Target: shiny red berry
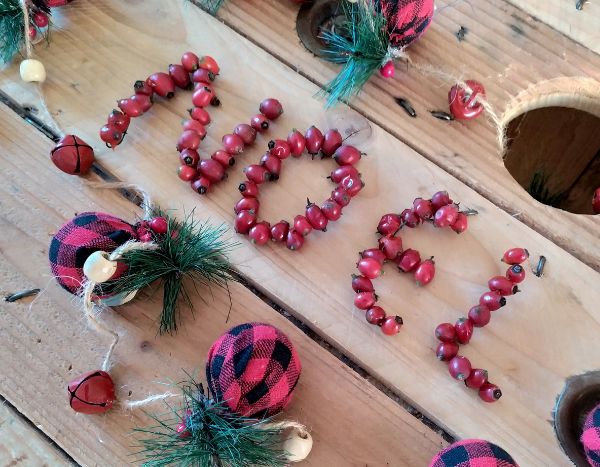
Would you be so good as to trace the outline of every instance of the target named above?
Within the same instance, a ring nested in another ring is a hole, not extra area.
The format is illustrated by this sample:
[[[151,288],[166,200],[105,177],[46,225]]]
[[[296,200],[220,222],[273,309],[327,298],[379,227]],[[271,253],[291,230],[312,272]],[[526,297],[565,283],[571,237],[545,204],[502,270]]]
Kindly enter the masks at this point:
[[[389,213],[382,216],[378,224],[377,231],[382,235],[391,235],[395,233],[400,228],[402,220],[399,215],[393,213]]]
[[[459,349],[459,345],[455,342],[440,342],[436,349],[436,357],[441,361],[449,361],[453,359],[453,358],[457,356]]]
[[[199,175],[197,169],[193,167],[187,165],[183,165],[179,167],[177,171],[178,175],[181,180],[189,182],[196,179]]]
[[[500,295],[505,296],[513,295],[519,291],[518,286],[514,284],[511,280],[503,276],[496,276],[491,278],[488,282],[488,286],[491,291],[497,291]]]
[[[413,203],[413,209],[414,213],[422,219],[428,219],[432,217],[434,212],[432,204],[430,200],[426,200],[422,198],[416,198]]]
[[[205,194],[210,190],[211,182],[207,177],[203,176],[191,182],[191,186],[193,190],[200,194]]]
[[[261,114],[256,114],[256,115],[252,117],[250,124],[253,128],[259,132],[263,132],[267,130],[269,127],[269,122],[267,118],[263,115]]]
[[[218,75],[220,70],[220,68],[217,63],[215,59],[210,56],[206,55],[202,57],[201,57],[199,61],[199,66],[200,68],[204,68],[212,72],[213,74]]]
[[[506,263],[511,265],[520,264],[524,262],[529,258],[529,253],[527,249],[521,248],[512,248],[505,252],[504,257],[503,255],[502,261]]]
[[[468,343],[472,337],[473,333],[473,322],[468,318],[459,318],[455,324],[456,337],[459,343],[464,345]]]
[[[389,235],[387,236],[382,236],[378,242],[379,248],[385,255],[386,259],[391,260],[395,260],[402,252],[402,239],[398,236]]]
[[[248,124],[238,124],[234,129],[233,133],[238,136],[242,139],[245,145],[250,145],[254,144],[257,135],[257,131]]]
[[[341,217],[342,213],[342,207],[338,203],[331,199],[327,199],[321,206],[321,209],[326,218],[330,221],[336,221]]]
[[[282,242],[286,241],[289,232],[290,226],[288,222],[283,220],[272,226],[271,231],[271,236],[273,241],[278,242]]]
[[[354,197],[363,189],[365,185],[363,181],[361,180],[360,176],[352,175],[348,175],[350,176],[345,177],[340,184],[346,191],[349,196]]]
[[[470,360],[463,356],[456,356],[448,363],[448,368],[450,375],[454,378],[458,380],[463,381],[469,377],[472,370]]]
[[[364,276],[360,275],[352,275],[352,286],[353,290],[357,293],[364,292],[374,292],[374,287],[371,280]]]
[[[443,228],[451,226],[456,220],[458,216],[458,210],[456,205],[449,205],[443,206],[436,211],[434,215],[434,225],[439,228]]]
[[[332,191],[331,195],[331,199],[338,203],[339,205],[343,207],[347,206],[350,202],[351,201],[351,197],[343,187],[339,186]]]
[[[355,167],[351,166],[340,166],[331,172],[330,176],[328,177],[331,181],[335,183],[339,183],[343,181],[346,177],[350,176],[357,177],[361,177],[358,171]]]
[[[459,234],[467,230],[468,226],[468,218],[464,213],[460,212],[459,212],[454,223],[451,224],[451,229],[458,234]]]
[[[269,180],[273,181],[278,179],[281,171],[282,163],[281,159],[269,153],[263,155],[260,161],[261,166],[265,167],[269,174],[268,176]]]
[[[395,68],[394,64],[392,60],[389,60],[379,69],[380,75],[384,78],[388,79],[394,77],[395,73]]]
[[[502,397],[502,393],[499,387],[491,383],[485,382],[479,389],[479,397],[484,401],[490,403],[496,402],[498,400]]]
[[[181,60],[181,64],[188,73],[192,73],[198,69],[199,63],[199,59],[197,55],[192,52],[185,52],[182,56]]]
[[[375,325],[381,326],[386,318],[386,314],[384,309],[378,306],[373,306],[367,310],[365,316],[368,323]]]
[[[223,166],[218,162],[212,159],[204,159],[199,162],[198,169],[201,175],[207,178],[213,183],[219,182],[225,178],[225,170]]]
[[[417,286],[422,286],[426,285],[432,281],[435,275],[435,263],[432,258],[426,260],[421,262],[415,270],[414,275]]]
[[[476,305],[471,308],[468,313],[468,317],[472,322],[474,327],[483,327],[488,324],[491,318],[491,314],[490,309],[483,305]]]
[[[149,225],[150,229],[155,233],[161,235],[159,234],[163,234],[167,233],[168,229],[168,223],[167,219],[161,216],[157,216],[150,220]]]
[[[276,120],[283,112],[283,108],[281,103],[277,99],[269,98],[262,101],[259,106],[259,111],[264,115],[270,120]]]
[[[400,216],[403,224],[410,228],[414,228],[421,224],[421,218],[416,214],[414,210],[410,209],[405,209]]]
[[[257,197],[259,192],[258,185],[255,183],[251,181],[246,181],[239,184],[238,188],[244,197]]]
[[[131,101],[133,101],[139,104],[141,108],[143,113],[147,112],[148,111],[152,108],[153,102],[152,97],[142,94],[135,94],[128,99]]]
[[[360,252],[360,258],[372,258],[379,262],[382,266],[383,265],[386,259],[385,253],[378,248],[370,248],[372,249],[367,249]]]
[[[299,249],[303,246],[304,242],[304,236],[292,229],[288,233],[286,240],[286,244],[287,248],[294,251]]]
[[[287,141],[290,147],[292,157],[300,157],[304,151],[306,146],[306,141],[304,135],[295,129],[287,136]]]
[[[328,218],[324,214],[319,206],[307,200],[307,204],[305,212],[305,216],[315,230],[325,231],[328,223]]]
[[[256,223],[257,218],[256,213],[249,211],[241,211],[238,215],[237,213],[234,223],[234,227],[236,232],[242,234],[247,234],[250,230]]]
[[[163,72],[159,72],[151,75],[147,78],[146,82],[153,90],[157,94],[162,97],[171,98],[174,96],[175,90],[175,83],[173,79],[169,74]]]
[[[497,310],[506,304],[506,298],[502,296],[497,292],[493,291],[489,291],[482,294],[479,301],[480,305],[485,306],[491,311],[495,311]]]
[[[359,309],[366,310],[370,308],[374,305],[377,300],[377,296],[372,292],[360,292],[356,294],[354,301],[354,305]]]
[[[211,122],[211,120],[210,116],[207,111],[203,108],[199,107],[194,107],[196,108],[190,109],[188,110],[189,114],[190,114],[191,118],[197,121],[206,126],[207,125]]]
[[[152,96],[154,92],[153,88],[145,81],[139,80],[134,83],[134,90],[135,94],[143,94],[148,96]]]
[[[306,147],[306,151],[313,156],[317,154],[321,149],[324,140],[324,136],[320,130],[314,126],[312,126],[305,132]]]
[[[455,342],[456,338],[456,331],[454,326],[450,323],[442,323],[437,326],[435,330],[435,334],[436,338],[442,342]]]
[[[200,68],[193,72],[192,79],[193,83],[200,83],[203,85],[211,85],[216,77],[212,72],[204,68]]]
[[[381,329],[384,334],[389,335],[393,335],[398,334],[403,324],[403,319],[399,316],[387,316],[381,325]]]
[[[216,150],[211,156],[211,158],[219,163],[226,169],[231,166],[235,165],[235,159],[232,155],[227,152],[223,150]]]
[[[249,237],[252,243],[259,245],[263,245],[267,243],[271,238],[270,225],[267,221],[263,221],[258,223],[251,228],[249,232]]]
[[[289,143],[285,140],[272,140],[268,142],[268,147],[271,154],[283,160],[288,158],[291,154],[291,149]]]
[[[192,130],[197,132],[203,141],[206,136],[207,132],[205,126],[198,121],[193,119],[186,119],[183,123],[183,129],[186,130]]]
[[[129,99],[122,99],[118,101],[118,105],[119,109],[128,116],[134,118],[141,116],[143,112],[142,106],[140,102]]]
[[[261,165],[253,164],[244,168],[243,171],[248,179],[249,180],[257,184],[261,184],[269,180],[269,173],[266,168]]]
[[[487,383],[488,379],[488,374],[487,370],[481,369],[472,369],[471,373],[468,378],[464,380],[466,386],[470,388],[477,389],[481,388],[483,384]]]
[[[415,270],[419,266],[421,259],[419,252],[413,249],[408,249],[403,252],[397,260],[396,263],[398,265],[398,269],[403,272],[411,272]]]
[[[259,210],[260,203],[259,203],[258,199],[254,198],[247,197],[247,198],[243,197],[238,201],[234,207],[234,212],[237,214],[242,211],[246,210],[251,212],[257,215]]]
[[[341,166],[346,165],[355,165],[361,159],[362,155],[360,151],[353,146],[347,145],[341,145],[335,152],[333,157],[336,162]]]
[[[238,155],[242,153],[244,149],[244,144],[243,139],[239,136],[235,134],[227,134],[222,137],[222,141],[223,147],[225,151],[232,155]]]
[[[107,124],[111,126],[121,133],[125,133],[130,125],[130,117],[127,115],[117,110],[114,110],[109,114]]]
[[[523,267],[519,265],[512,265],[507,269],[506,276],[511,282],[516,283],[521,283],[525,278],[525,271]]]
[[[301,215],[297,215],[294,219],[294,230],[303,236],[307,236],[313,229],[311,224],[305,216]]]
[[[380,262],[372,258],[361,258],[357,264],[357,267],[360,273],[369,279],[373,279],[378,278],[382,271],[382,266]]]
[[[200,156],[196,150],[186,148],[182,150],[179,157],[181,162],[185,165],[196,167],[200,160]]]
[[[202,108],[209,107],[207,106],[211,105],[216,96],[214,92],[211,87],[205,85],[195,90],[192,96],[192,102],[194,106]]]
[[[184,89],[188,89],[191,85],[190,77],[189,72],[186,71],[182,65],[176,64],[170,64],[168,70],[169,74],[177,87]]]
[[[184,149],[188,149],[197,150],[200,145],[202,140],[199,134],[194,130],[184,130],[180,136],[177,145],[177,150],[181,152]]]
[[[343,143],[343,139],[341,133],[336,129],[330,129],[326,131],[321,149],[322,154],[328,157],[332,157],[336,151]]]
[[[438,191],[432,196],[431,201],[434,211],[436,211],[443,206],[447,205],[452,203],[452,202],[447,191]]]
[[[104,125],[100,130],[100,137],[105,143],[109,148],[114,148],[120,144],[122,140],[124,135],[119,131],[111,125]]]
[[[49,20],[48,15],[41,11],[37,11],[32,15],[32,19],[35,24],[38,28],[44,28],[49,25]]]

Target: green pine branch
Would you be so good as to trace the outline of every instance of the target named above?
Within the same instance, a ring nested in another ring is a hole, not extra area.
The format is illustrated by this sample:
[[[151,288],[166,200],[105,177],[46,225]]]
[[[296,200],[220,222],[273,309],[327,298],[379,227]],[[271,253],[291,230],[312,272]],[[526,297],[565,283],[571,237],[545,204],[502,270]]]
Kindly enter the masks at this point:
[[[218,11],[224,2],[226,0],[191,0],[191,1],[210,14],[215,16]]]
[[[179,385],[183,398],[182,404],[176,408],[167,404],[168,412],[160,414],[147,414],[156,423],[151,427],[135,429],[136,433],[140,434],[138,455],[144,467],[162,467],[179,465],[199,467],[249,467],[253,466],[280,467],[287,465],[287,456],[278,446],[282,429],[267,426],[268,419],[251,419],[231,413],[224,404],[210,399],[202,386],[191,379]],[[183,436],[176,431],[176,426],[183,421],[188,432]]]
[[[20,4],[18,0],[0,0],[0,62],[7,63],[11,61],[14,55],[18,53],[24,40],[24,15]]]
[[[160,334],[177,332],[180,309],[180,302],[184,302],[188,307],[193,309],[192,300],[184,282],[186,278],[192,283],[197,293],[199,293],[198,285],[209,287],[214,285],[228,289],[228,281],[235,280],[233,268],[227,258],[228,252],[238,244],[222,239],[227,230],[225,226],[214,227],[208,223],[202,223],[193,219],[193,212],[185,217],[182,222],[167,216],[162,210],[156,210],[155,215],[168,218],[168,232],[163,235],[155,235],[154,241],[160,245],[157,250],[134,250],[124,253],[123,260],[129,267],[127,273],[109,284],[116,293],[129,293],[151,285],[158,281],[163,283],[163,308],[160,324]]]

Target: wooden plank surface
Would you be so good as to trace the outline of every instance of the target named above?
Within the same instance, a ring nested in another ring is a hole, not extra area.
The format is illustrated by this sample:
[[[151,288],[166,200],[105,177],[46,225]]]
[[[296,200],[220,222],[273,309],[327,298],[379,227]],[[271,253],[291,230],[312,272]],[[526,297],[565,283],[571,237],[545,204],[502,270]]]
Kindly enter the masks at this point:
[[[461,79],[477,79],[485,85],[489,101],[499,115],[503,114],[514,98],[524,90],[541,93],[544,82],[566,77],[584,77],[590,79],[589,89],[572,90],[574,81],[560,86],[560,91],[568,96],[560,105],[568,105],[600,115],[600,56],[573,41],[503,0],[492,0],[488,2],[459,2],[452,0],[436,0],[437,10],[431,26],[421,39],[406,50],[415,64],[429,66]],[[516,182],[503,165],[496,142],[496,131],[484,118],[470,122],[443,122],[430,116],[428,110],[447,109],[447,94],[450,84],[399,63],[395,79],[389,81],[375,75],[350,105],[493,202],[557,243],[596,269],[600,268],[600,252],[595,246],[596,233],[600,227],[600,217],[574,214],[546,206],[536,201]],[[316,58],[302,46],[295,31],[297,7],[290,2],[277,0],[229,0],[219,12],[219,18],[246,37],[316,83],[322,85],[334,77],[338,68]],[[411,119],[393,101],[394,96],[408,99],[417,111],[418,118]],[[588,12],[578,12],[589,19],[598,35],[598,4],[591,4]],[[541,14],[547,10],[538,2],[518,2]],[[465,40],[459,43],[454,35],[461,25],[468,29]],[[549,11],[559,2],[566,8],[574,8],[574,2],[557,0],[549,3]],[[536,98],[531,100],[533,108],[550,104]],[[591,104],[585,97],[586,92],[594,96],[595,104]]]
[[[0,465],[4,467],[11,467],[15,466],[24,467],[69,466],[74,465],[67,460],[66,456],[53,445],[14,410],[5,404],[0,404],[0,437],[2,441],[0,445]]]
[[[127,413],[115,408],[105,416],[87,416],[75,413],[68,406],[65,388],[68,380],[100,364],[108,344],[106,337],[88,329],[75,300],[51,281],[47,258],[50,235],[76,212],[97,209],[131,220],[140,210],[116,193],[92,190],[83,185],[83,180],[60,173],[44,161],[52,143],[5,108],[0,105],[0,170],[2,181],[0,192],[0,223],[3,235],[0,239],[0,274],[3,292],[35,287],[47,288],[31,307],[29,302],[0,303],[0,393],[82,465],[123,465],[135,460],[131,429],[149,422],[139,412]],[[112,375],[116,379],[118,398],[136,400],[166,390],[161,383],[182,380],[183,371],[202,372],[206,353],[212,342],[230,326],[253,320],[267,321],[285,331],[296,345],[304,367],[294,400],[285,415],[306,424],[311,430],[316,444],[310,457],[303,465],[424,465],[445,443],[437,434],[312,340],[241,285],[232,285],[231,320],[226,323],[230,300],[223,291],[213,290],[213,300],[195,297],[196,319],[185,317],[185,326],[178,336],[156,337],[157,321],[161,304],[159,298],[146,296],[103,316],[108,325],[118,330],[122,338],[116,350]],[[37,169],[33,174],[28,170],[33,164]],[[23,443],[14,449],[25,449]]]
[[[187,48],[216,56],[223,68],[216,87],[223,104],[204,144],[207,150],[216,149],[219,136],[254,113],[259,101],[270,94],[281,99],[287,111],[268,136],[283,136],[292,127],[304,128],[312,123],[339,125],[341,129],[371,127],[360,135],[362,149],[370,153],[359,165],[368,186],[345,211],[344,218],[325,234],[314,234],[299,254],[274,246],[256,248],[247,243],[233,255],[240,271],[265,291],[444,426],[461,437],[484,437],[503,445],[524,465],[566,465],[567,461],[558,446],[547,419],[566,376],[595,368],[600,344],[596,338],[600,329],[598,273],[509,215],[378,127],[344,107],[324,115],[319,102],[311,98],[318,88],[209,16],[176,1],[136,5],[108,2],[99,7],[84,1],[68,13],[68,25],[54,36],[53,48],[39,53],[51,76],[45,86],[48,104],[63,126],[95,145],[100,162],[121,179],[144,185],[164,207],[195,208],[216,220],[231,222],[243,162],[208,198],[199,197],[173,175],[177,164],[173,147],[179,132],[178,122],[189,103],[189,94],[183,93],[167,105],[158,104],[151,113],[133,123],[127,141],[113,153],[100,147],[96,134],[115,98],[128,95],[131,83],[175,60]],[[416,196],[429,194],[443,187],[465,206],[477,208],[481,215],[462,236],[425,228],[405,234],[405,243],[439,259],[436,282],[426,288],[417,290],[410,279],[390,272],[380,285],[383,307],[396,307],[407,323],[400,336],[385,339],[378,330],[366,325],[360,313],[352,310],[352,292],[348,283],[358,250],[374,245],[373,229],[381,213],[404,208]],[[450,379],[444,367],[433,358],[435,324],[460,317],[485,289],[485,279],[503,271],[498,259],[506,248],[516,245],[527,246],[534,256],[545,254],[549,262],[543,279],[531,277],[506,309],[496,315],[493,325],[477,334],[466,352],[476,365],[489,369],[492,379],[504,389],[503,401],[490,407]],[[334,163],[304,160],[288,162],[296,167],[284,172],[280,181],[264,190],[262,212],[269,219],[289,218],[302,211],[306,196],[320,200],[331,188],[323,177]],[[242,158],[245,163],[258,160],[266,142],[264,138]],[[597,242],[589,241],[590,257],[599,257]],[[23,85],[5,84],[17,96]],[[598,237],[592,223],[587,237]]]

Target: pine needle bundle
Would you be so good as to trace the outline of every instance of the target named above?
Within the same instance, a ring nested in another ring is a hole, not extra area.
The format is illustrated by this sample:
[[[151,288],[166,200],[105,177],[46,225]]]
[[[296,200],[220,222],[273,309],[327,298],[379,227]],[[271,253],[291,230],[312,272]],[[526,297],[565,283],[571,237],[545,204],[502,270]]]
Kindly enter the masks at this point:
[[[225,0],[190,0],[195,4],[210,14],[214,16],[218,11],[220,7],[221,7]]]
[[[0,0],[0,63],[8,63],[19,52],[25,41],[24,32],[25,28],[24,21],[25,21],[21,2],[18,0]],[[40,11],[46,14],[50,14],[50,9],[47,4],[46,0],[32,0],[29,8],[35,11]]]
[[[256,419],[244,417],[230,412],[223,403],[212,400],[201,385],[191,379],[179,385],[183,396],[183,402],[178,409],[167,404],[169,410],[163,414],[148,414],[157,424],[148,428],[134,430],[146,437],[139,439],[140,449],[137,454],[141,457],[143,467],[159,467],[177,465],[200,467],[249,467],[253,466],[282,467],[288,464],[286,453],[278,447],[282,429],[268,425],[269,419]]]
[[[151,285],[158,281],[163,283],[163,310],[160,322],[160,334],[177,332],[180,300],[193,309],[191,297],[184,283],[186,277],[192,283],[197,293],[199,293],[198,285],[208,286],[214,285],[227,289],[229,281],[235,280],[234,271],[227,258],[228,253],[237,244],[222,238],[228,229],[223,225],[217,227],[193,219],[193,212],[186,216],[182,222],[167,216],[160,210],[155,210],[155,216],[165,217],[168,221],[168,231],[162,235],[154,235],[154,241],[160,246],[156,250],[134,250],[124,253],[122,260],[128,265],[128,272],[109,284],[114,292],[127,294]]]

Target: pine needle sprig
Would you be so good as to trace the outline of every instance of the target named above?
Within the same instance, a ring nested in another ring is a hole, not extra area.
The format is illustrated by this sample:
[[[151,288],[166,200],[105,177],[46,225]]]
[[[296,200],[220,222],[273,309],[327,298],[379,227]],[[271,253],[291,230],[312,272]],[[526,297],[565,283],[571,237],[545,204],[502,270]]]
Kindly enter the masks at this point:
[[[252,466],[275,467],[282,467],[288,464],[286,453],[278,447],[281,440],[282,429],[267,425],[270,419],[254,419],[232,414],[222,402],[217,402],[209,398],[202,385],[191,379],[179,385],[183,396],[183,402],[177,409],[166,403],[168,411],[162,414],[147,414],[156,424],[147,428],[141,428],[134,430],[143,436],[139,441],[139,450],[135,455],[140,456],[143,467],[163,467],[175,465],[202,467],[248,467]],[[176,432],[176,426],[183,421],[187,429],[186,436]]]
[[[215,16],[218,11],[224,2],[226,0],[190,0],[195,4],[212,15]]]
[[[21,5],[18,0],[0,0],[0,62],[7,63],[12,59],[14,55],[18,53],[24,40],[24,17]]]
[[[346,102],[358,93],[375,71],[379,69],[388,54],[389,34],[387,28],[387,20],[384,14],[373,7],[371,2],[344,2],[345,15],[347,20],[339,32],[331,31],[323,31],[320,36],[327,46],[324,52],[327,60],[336,63],[343,64],[343,68],[333,80],[326,84],[320,94],[323,98],[327,93],[326,109],[341,101]]]
[[[189,279],[199,293],[198,284],[207,287],[214,285],[228,289],[228,281],[236,280],[233,268],[227,257],[229,252],[238,244],[223,238],[228,229],[223,225],[215,227],[207,222],[202,223],[193,218],[193,212],[186,216],[182,222],[165,215],[164,211],[156,210],[155,215],[168,218],[168,232],[163,235],[156,235],[154,240],[160,247],[155,250],[130,250],[123,255],[123,260],[128,266],[128,272],[109,284],[114,293],[129,293],[151,285],[157,281],[161,281],[163,286],[163,309],[160,321],[160,334],[177,332],[181,301],[193,310],[192,300],[183,279]]]

